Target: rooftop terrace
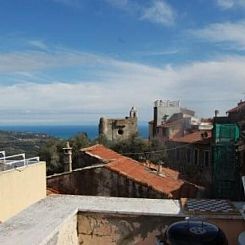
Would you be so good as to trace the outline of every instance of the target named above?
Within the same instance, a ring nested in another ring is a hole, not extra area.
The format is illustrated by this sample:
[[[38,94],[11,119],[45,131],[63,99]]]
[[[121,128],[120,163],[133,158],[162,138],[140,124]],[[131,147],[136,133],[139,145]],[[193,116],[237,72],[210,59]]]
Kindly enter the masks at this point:
[[[0,171],[4,171],[15,168],[19,167],[28,166],[28,165],[40,162],[40,161],[39,157],[26,158],[25,153],[13,155],[7,156],[6,155],[5,151],[0,151]]]
[[[85,196],[53,195],[41,200],[7,221],[0,226],[0,245],[9,245],[16,244],[17,240],[19,245],[69,244],[155,244],[157,237],[164,233],[167,226],[176,221],[182,220],[186,217],[199,217],[217,225],[225,232],[230,244],[236,244],[238,236],[245,228],[244,220],[239,211],[244,203],[230,203],[232,210],[227,213],[220,211],[213,213],[209,211],[197,214],[186,210],[190,205],[186,205],[189,200],[146,199],[130,198],[105,197]],[[193,199],[191,203],[193,206]]]
[[[3,222],[15,215],[19,212],[25,208],[38,201],[46,196],[46,162],[40,162],[38,157],[27,159],[25,158],[25,154],[20,154],[12,156],[5,156],[5,152],[1,152],[0,161],[0,215],[0,222]]]

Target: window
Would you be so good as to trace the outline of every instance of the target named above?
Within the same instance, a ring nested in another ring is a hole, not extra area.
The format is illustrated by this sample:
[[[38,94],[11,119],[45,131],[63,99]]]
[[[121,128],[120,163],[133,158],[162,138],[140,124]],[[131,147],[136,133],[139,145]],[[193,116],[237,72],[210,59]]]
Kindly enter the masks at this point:
[[[118,132],[119,135],[123,135],[124,131],[121,129],[119,129]]]

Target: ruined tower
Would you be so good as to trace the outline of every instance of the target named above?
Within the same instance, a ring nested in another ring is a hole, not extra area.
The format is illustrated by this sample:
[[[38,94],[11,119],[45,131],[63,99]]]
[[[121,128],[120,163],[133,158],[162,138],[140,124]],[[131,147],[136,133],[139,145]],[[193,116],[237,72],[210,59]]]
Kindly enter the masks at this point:
[[[137,134],[137,112],[135,108],[136,107],[132,107],[129,113],[129,117],[127,117],[120,119],[108,119],[104,117],[100,118],[99,127],[99,135],[102,136],[102,135],[107,139],[113,141],[118,141],[128,139],[132,136]]]

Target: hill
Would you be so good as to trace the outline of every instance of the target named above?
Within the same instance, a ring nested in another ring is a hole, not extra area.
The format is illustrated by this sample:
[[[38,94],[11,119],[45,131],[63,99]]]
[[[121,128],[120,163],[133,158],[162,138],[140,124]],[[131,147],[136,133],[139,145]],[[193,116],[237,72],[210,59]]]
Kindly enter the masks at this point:
[[[15,154],[26,153],[26,157],[33,157],[38,155],[40,150],[50,139],[54,139],[54,138],[48,135],[39,133],[17,132],[11,131],[0,131],[0,150],[6,152],[6,155],[13,155]]]

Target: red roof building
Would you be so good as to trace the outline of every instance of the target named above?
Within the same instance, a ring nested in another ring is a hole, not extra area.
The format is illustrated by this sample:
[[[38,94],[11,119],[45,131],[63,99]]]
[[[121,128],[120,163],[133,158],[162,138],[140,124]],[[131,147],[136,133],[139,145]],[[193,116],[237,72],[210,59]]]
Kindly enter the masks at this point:
[[[234,122],[238,123],[242,121],[245,121],[245,101],[243,101],[241,100],[237,105],[237,106],[227,111],[228,117],[228,118],[232,120],[232,122]]]
[[[210,131],[195,131],[195,132],[187,134],[181,137],[176,137],[171,140],[171,141],[185,143],[190,143],[188,144],[195,143],[204,143],[211,140],[212,136],[212,132]]]
[[[197,186],[176,177],[179,174],[172,174],[177,171],[170,170],[166,168],[161,167],[161,171],[154,170],[139,162],[128,157],[126,157],[111,150],[102,145],[98,144],[87,148],[81,149],[82,152],[105,163],[105,168],[118,174],[123,176],[132,181],[142,185],[155,191],[161,194],[165,197],[170,198],[175,198],[195,196],[198,190]]]
[[[187,134],[181,137],[176,137],[166,142],[167,148],[167,162],[169,166],[180,171],[183,176],[192,182],[206,187],[207,192],[209,192],[211,187],[210,187],[212,180],[212,169],[211,165],[212,153],[211,148],[212,134],[212,130],[199,130]]]
[[[245,101],[240,101],[237,106],[227,111],[227,113],[238,112],[242,109],[245,109]]]

